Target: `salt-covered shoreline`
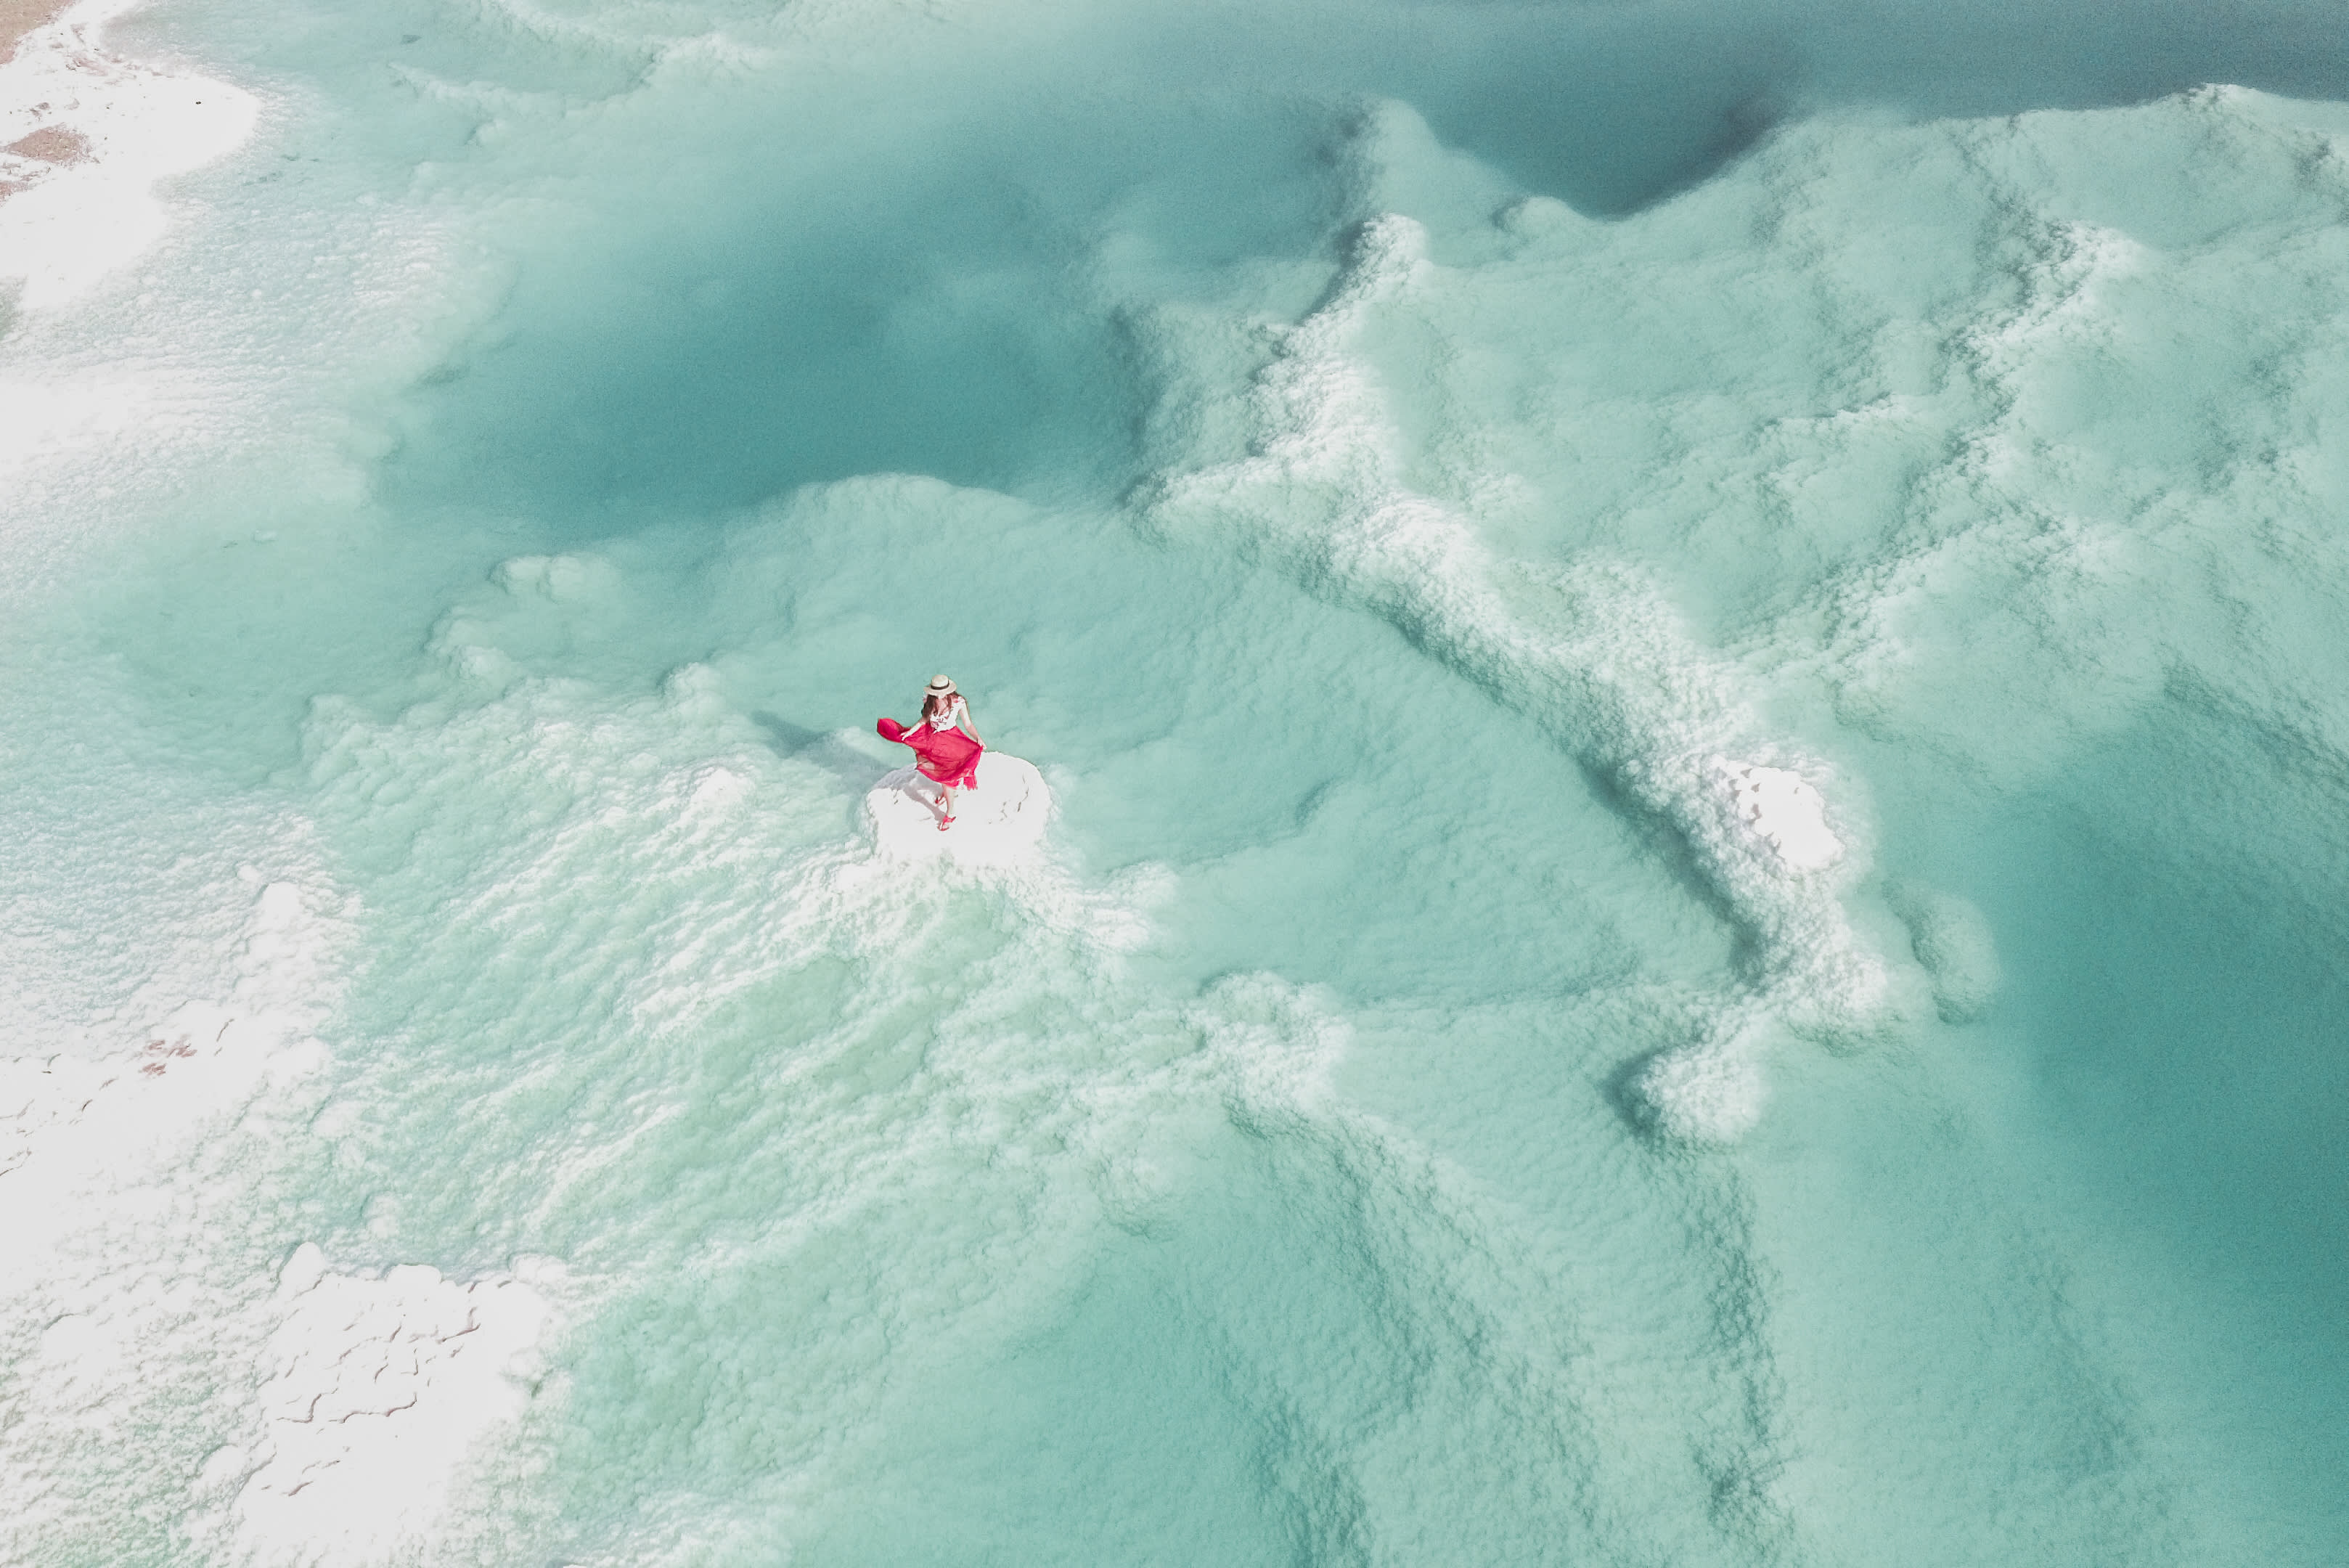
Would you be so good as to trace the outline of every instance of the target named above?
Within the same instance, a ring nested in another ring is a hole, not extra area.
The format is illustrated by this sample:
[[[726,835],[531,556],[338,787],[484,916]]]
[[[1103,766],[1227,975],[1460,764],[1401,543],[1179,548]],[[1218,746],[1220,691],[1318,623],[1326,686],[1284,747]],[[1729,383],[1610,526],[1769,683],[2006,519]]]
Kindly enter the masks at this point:
[[[168,223],[167,209],[153,192],[158,182],[219,159],[247,140],[259,115],[254,97],[222,82],[109,53],[101,43],[105,26],[137,5],[137,0],[84,0],[77,5],[18,0],[0,16],[0,37],[8,52],[0,57],[0,287],[16,286],[20,308],[37,310],[75,300],[154,244]]]

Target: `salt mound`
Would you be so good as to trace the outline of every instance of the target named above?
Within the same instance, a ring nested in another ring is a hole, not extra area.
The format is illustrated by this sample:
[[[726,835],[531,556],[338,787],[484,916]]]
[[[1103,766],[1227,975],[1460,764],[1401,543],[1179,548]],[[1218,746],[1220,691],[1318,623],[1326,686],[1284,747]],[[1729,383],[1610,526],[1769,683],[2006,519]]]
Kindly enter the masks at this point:
[[[1051,806],[1050,791],[1038,769],[1025,759],[988,750],[977,763],[977,788],[957,793],[955,826],[944,832],[938,831],[937,785],[909,765],[880,779],[866,796],[865,808],[881,847],[891,855],[949,858],[962,865],[1001,865],[1030,857],[1043,836]]]
[[[1910,929],[1914,955],[1930,978],[1937,1010],[1942,1021],[1957,1024],[1972,1021],[1986,1011],[2001,988],[2002,969],[1994,936],[1987,919],[1977,907],[1963,898],[1913,885],[1896,885],[1889,892],[1892,908]]]
[[[1716,759],[1715,768],[1728,789],[1731,813],[1739,828],[1762,841],[1788,870],[1805,872],[1824,868],[1840,858],[1845,847],[1825,821],[1825,801],[1816,789],[1797,774],[1785,770]]]
[[[1635,1079],[1631,1087],[1653,1128],[1669,1138],[1698,1144],[1733,1143],[1759,1121],[1768,1095],[1763,1063],[1764,1041],[1758,1029],[1750,1026],[1728,1030],[1653,1057]]]

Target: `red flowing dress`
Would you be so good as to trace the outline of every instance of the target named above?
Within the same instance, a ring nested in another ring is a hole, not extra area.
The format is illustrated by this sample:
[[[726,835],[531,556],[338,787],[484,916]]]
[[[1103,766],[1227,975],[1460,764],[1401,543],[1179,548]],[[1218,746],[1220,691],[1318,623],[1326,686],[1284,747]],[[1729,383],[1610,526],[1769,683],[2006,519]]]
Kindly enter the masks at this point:
[[[877,722],[876,731],[884,739],[910,746],[916,753],[916,765],[924,775],[947,787],[967,789],[976,787],[976,767],[984,747],[957,728],[936,730],[927,722],[909,731],[889,717]]]

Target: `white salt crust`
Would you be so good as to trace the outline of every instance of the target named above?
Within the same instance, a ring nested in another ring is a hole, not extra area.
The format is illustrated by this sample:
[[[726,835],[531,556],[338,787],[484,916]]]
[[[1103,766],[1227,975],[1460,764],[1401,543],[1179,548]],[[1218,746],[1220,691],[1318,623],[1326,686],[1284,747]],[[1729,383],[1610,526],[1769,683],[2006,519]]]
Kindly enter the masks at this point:
[[[224,930],[219,987],[174,1005],[133,1004],[157,1022],[133,1031],[102,1020],[85,1026],[80,1046],[0,1061],[0,1253],[12,1303],[7,1327],[39,1324],[38,1351],[16,1365],[11,1428],[0,1444],[0,1492],[16,1504],[0,1532],[0,1561],[43,1561],[63,1538],[69,1499],[107,1471],[88,1454],[90,1441],[146,1451],[132,1428],[159,1389],[213,1386],[178,1412],[194,1431],[233,1408],[240,1348],[259,1339],[251,1294],[216,1288],[204,1260],[217,1233],[191,1189],[248,1149],[289,1128],[277,1119],[326,1059],[315,1031],[335,1003],[356,900],[333,892],[301,845],[307,833],[297,824],[279,851],[302,867],[300,883],[244,865],[226,890],[251,899],[243,921]],[[28,1558],[11,1555],[12,1527],[36,1546]],[[47,1044],[67,1044],[53,1021]]]
[[[219,159],[247,140],[258,118],[258,100],[228,84],[110,55],[98,42],[104,25],[133,7],[138,0],[87,0],[23,37],[13,58],[0,65],[0,149],[45,130],[76,151],[67,161],[0,151],[0,187],[10,188],[0,202],[0,283],[22,282],[21,308],[40,311],[76,300],[150,246],[167,228],[167,208],[153,192],[159,182]]]
[[[1733,825],[1765,847],[1787,871],[1798,873],[1822,869],[1843,858],[1844,845],[1825,822],[1826,803],[1819,792],[1797,773],[1751,763],[1738,763],[1716,757],[1713,767],[1726,790]]]
[[[938,787],[909,765],[884,776],[866,796],[865,810],[881,849],[894,857],[947,859],[968,866],[1006,866],[1036,858],[1052,809],[1050,790],[1038,769],[1025,759],[988,750],[978,763],[976,789],[957,792],[954,825],[939,831]]]
[[[426,1265],[403,1265],[378,1273],[331,1273],[317,1246],[305,1242],[284,1265],[278,1293],[286,1315],[270,1345],[257,1469],[247,1478],[235,1504],[238,1540],[246,1555],[266,1562],[360,1563],[382,1561],[431,1534],[476,1445],[519,1417],[546,1369],[535,1349],[552,1310],[537,1285],[561,1279],[560,1265],[535,1259],[517,1264],[517,1274],[460,1282]],[[252,1459],[232,1448],[207,1461],[208,1473],[234,1472]]]

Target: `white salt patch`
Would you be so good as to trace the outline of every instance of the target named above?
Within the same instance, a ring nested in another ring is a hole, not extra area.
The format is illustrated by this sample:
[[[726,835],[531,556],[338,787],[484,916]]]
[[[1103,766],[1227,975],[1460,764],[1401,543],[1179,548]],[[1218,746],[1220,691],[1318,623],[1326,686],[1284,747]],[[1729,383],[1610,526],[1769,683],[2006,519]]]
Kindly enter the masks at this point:
[[[1819,792],[1800,775],[1790,771],[1715,758],[1713,766],[1726,791],[1732,818],[1740,829],[1766,846],[1787,870],[1800,873],[1822,869],[1841,858],[1845,846],[1826,823],[1826,804]]]
[[[909,766],[886,774],[866,796],[865,808],[882,849],[895,857],[949,859],[963,865],[1001,866],[1034,859],[1051,813],[1051,794],[1039,770],[1026,760],[989,750],[978,760],[976,789],[957,792],[955,824],[939,832],[938,786]]]
[[[271,1081],[295,1078],[314,1069],[324,1053],[311,1033],[333,1000],[333,956],[346,939],[344,913],[289,881],[267,882],[247,867],[247,882],[258,889],[238,943],[234,981],[221,999],[189,1000],[141,1033],[140,1045],[95,1060],[63,1054],[0,1060],[0,1170],[10,1181],[9,1202],[0,1206],[0,1249],[20,1263],[55,1241],[91,1193],[119,1188],[182,1151],[216,1119],[247,1103]]]
[[[15,188],[0,202],[0,280],[23,280],[22,307],[35,311],[71,301],[150,246],[166,228],[167,213],[151,190],[158,182],[220,158],[247,139],[258,116],[253,96],[217,81],[166,71],[106,53],[97,41],[103,26],[137,0],[89,0],[22,38],[15,57],[0,67],[0,147],[46,130],[79,139],[82,156],[67,163],[0,153],[0,183]]]
[[[544,1367],[534,1348],[551,1314],[534,1284],[560,1276],[560,1266],[540,1261],[523,1266],[528,1278],[497,1278],[460,1283],[425,1265],[395,1266],[380,1275],[329,1273],[319,1248],[306,1242],[287,1261],[278,1292],[290,1309],[269,1347],[272,1376],[262,1393],[262,1460],[235,1502],[240,1542],[249,1553],[271,1561],[368,1563],[381,1561],[432,1533],[471,1450],[493,1430],[518,1418]]]

